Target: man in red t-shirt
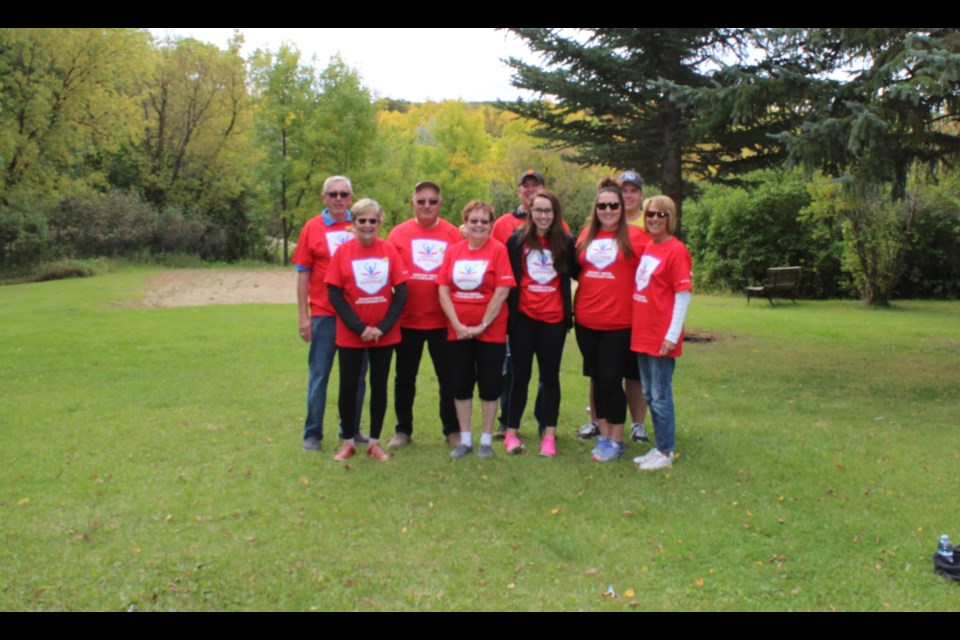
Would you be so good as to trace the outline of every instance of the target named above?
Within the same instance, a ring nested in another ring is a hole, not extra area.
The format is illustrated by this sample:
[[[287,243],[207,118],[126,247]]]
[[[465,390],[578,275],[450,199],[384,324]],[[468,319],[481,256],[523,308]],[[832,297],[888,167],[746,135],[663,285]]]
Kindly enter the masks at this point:
[[[307,414],[304,427],[303,448],[308,451],[319,451],[322,438],[327,386],[336,350],[336,314],[327,296],[326,273],[331,259],[339,246],[353,238],[353,224],[349,208],[352,203],[353,190],[349,178],[342,176],[331,176],[324,181],[322,197],[327,207],[318,215],[306,222],[301,232],[293,258],[298,274],[297,286],[299,333],[302,340],[310,344],[308,359],[309,372],[308,381]],[[365,387],[361,379],[358,396],[358,406],[362,409]],[[358,442],[362,438],[357,424]]]
[[[459,444],[459,426],[456,414],[449,370],[451,364],[447,346],[447,321],[439,303],[437,277],[447,250],[463,239],[457,227],[440,217],[442,199],[440,186],[431,181],[421,181],[415,186],[412,202],[414,217],[394,227],[386,239],[396,247],[410,274],[407,303],[399,321],[401,340],[396,349],[395,392],[396,433],[387,444],[392,450],[411,443],[413,428],[413,406],[416,393],[416,382],[425,342],[428,348],[439,385],[439,413],[443,434],[452,446]]]

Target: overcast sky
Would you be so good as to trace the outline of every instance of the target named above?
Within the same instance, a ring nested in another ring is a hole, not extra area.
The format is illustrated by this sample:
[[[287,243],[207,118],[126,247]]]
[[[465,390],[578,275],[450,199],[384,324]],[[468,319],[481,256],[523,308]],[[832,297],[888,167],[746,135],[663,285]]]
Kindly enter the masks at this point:
[[[316,55],[315,66],[321,70],[338,51],[348,65],[358,70],[364,83],[376,96],[420,102],[429,100],[460,99],[472,101],[512,100],[521,93],[510,85],[511,70],[500,60],[514,56],[536,61],[519,39],[505,32],[488,29],[370,28],[366,29],[350,28],[329,29],[321,28],[239,28],[245,40],[243,51],[244,58],[258,48],[275,52],[284,41],[295,44],[307,63]],[[157,38],[182,36],[195,38],[225,48],[234,28],[150,28]]]

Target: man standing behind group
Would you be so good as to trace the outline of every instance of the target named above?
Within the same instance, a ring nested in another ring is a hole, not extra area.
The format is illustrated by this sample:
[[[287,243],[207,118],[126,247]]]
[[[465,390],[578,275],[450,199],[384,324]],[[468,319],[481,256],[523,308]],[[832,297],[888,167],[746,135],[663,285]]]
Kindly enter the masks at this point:
[[[299,334],[302,340],[310,344],[308,359],[309,366],[307,412],[304,428],[303,449],[309,451],[318,451],[323,437],[323,424],[326,402],[327,387],[336,351],[336,318],[335,311],[329,300],[325,278],[331,258],[339,246],[353,238],[351,214],[349,208],[352,203],[353,192],[350,180],[343,176],[331,176],[324,181],[322,197],[327,206],[321,214],[307,221],[302,229],[293,258],[298,274],[297,292],[299,319]],[[361,409],[365,390],[361,382],[357,402]]]
[[[520,199],[520,203],[514,210],[499,217],[494,224],[491,236],[505,244],[516,229],[529,219],[531,206],[534,198],[545,186],[545,182],[543,176],[531,168],[521,174],[517,193]]]
[[[463,239],[457,227],[440,217],[442,202],[440,187],[432,181],[423,181],[416,184],[412,201],[414,217],[394,227],[388,235],[388,241],[396,246],[410,273],[407,302],[400,319],[401,341],[396,348],[395,410],[397,419],[396,434],[388,443],[389,448],[396,449],[411,443],[413,428],[413,408],[416,391],[416,381],[425,342],[427,346],[439,384],[439,415],[444,435],[452,446],[459,445],[459,428],[451,385],[450,362],[447,344],[447,321],[439,302],[437,278],[446,250]]]

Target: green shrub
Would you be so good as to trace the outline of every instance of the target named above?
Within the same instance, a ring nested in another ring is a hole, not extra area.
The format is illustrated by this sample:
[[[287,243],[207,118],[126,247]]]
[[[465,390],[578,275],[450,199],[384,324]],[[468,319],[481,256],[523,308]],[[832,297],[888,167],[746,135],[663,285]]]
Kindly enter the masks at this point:
[[[32,279],[34,282],[39,282],[79,277],[89,277],[94,275],[94,270],[90,267],[73,260],[66,259],[62,259],[54,262],[43,264]]]
[[[50,252],[50,239],[45,213],[38,209],[16,207],[0,208],[0,265],[6,269],[20,267],[34,263],[46,257]]]
[[[811,202],[801,173],[766,170],[745,175],[748,187],[707,186],[697,200],[684,203],[684,231],[695,264],[694,273],[697,288],[708,290],[738,290],[747,285],[762,282],[767,268],[777,266],[800,266],[804,268],[802,293],[814,297],[833,297],[843,292],[839,249],[833,236],[798,214]]]

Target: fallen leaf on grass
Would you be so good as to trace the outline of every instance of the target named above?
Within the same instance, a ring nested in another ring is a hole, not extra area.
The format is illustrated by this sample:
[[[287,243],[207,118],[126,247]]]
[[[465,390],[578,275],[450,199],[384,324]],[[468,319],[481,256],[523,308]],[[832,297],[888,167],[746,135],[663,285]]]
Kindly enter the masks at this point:
[[[559,514],[560,513],[560,509],[558,508],[554,508],[550,510],[550,514],[553,516],[555,516]]]
[[[622,513],[622,515],[627,517],[631,517],[635,515],[635,513],[629,510],[624,510]]]
[[[632,608],[636,608],[641,603],[637,602],[639,601],[633,600],[628,603],[628,606]]]
[[[636,595],[634,589],[630,588],[625,591],[623,595],[627,598],[632,598]]]
[[[307,477],[306,476],[302,476],[298,479],[300,483],[305,486],[309,485],[309,481]]]
[[[516,586],[515,583],[510,583],[505,587],[509,590],[513,590]]]
[[[589,568],[585,571],[585,575],[586,575],[590,576],[598,574],[599,570],[596,568]]]
[[[702,577],[698,577],[695,582],[695,583],[698,588],[702,588],[704,585],[704,580]]]
[[[835,467],[836,470],[841,471],[846,471],[846,468],[843,466],[839,464],[836,464]]]
[[[19,505],[24,505],[29,504],[30,500],[30,498],[29,497],[25,497],[17,501]]]

